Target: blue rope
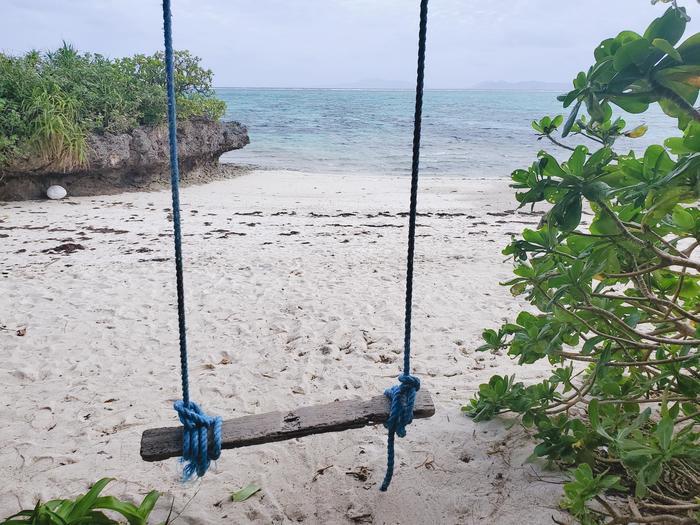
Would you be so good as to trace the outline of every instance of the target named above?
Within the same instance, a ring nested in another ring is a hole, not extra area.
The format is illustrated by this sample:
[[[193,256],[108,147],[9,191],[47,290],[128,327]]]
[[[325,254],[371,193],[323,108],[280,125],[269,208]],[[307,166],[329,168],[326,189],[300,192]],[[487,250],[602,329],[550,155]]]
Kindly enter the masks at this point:
[[[204,475],[208,469],[211,461],[219,458],[221,451],[221,432],[222,418],[207,416],[196,403],[190,402],[188,407],[183,401],[176,401],[174,406],[184,427],[183,434],[183,450],[182,457],[186,462],[183,472],[183,477],[186,481],[196,474],[199,478]],[[213,446],[210,450],[208,445],[210,428],[213,434]]]
[[[417,207],[417,199],[423,99],[428,0],[421,0],[420,7],[419,40],[414,123],[412,167],[408,240],[405,309],[404,353],[403,374],[398,378],[399,384],[385,390],[384,394],[390,401],[390,415],[384,426],[388,429],[387,470],[380,491],[387,491],[393,476],[395,456],[394,444],[395,436],[406,437],[406,426],[412,422],[414,405],[416,394],[420,387],[420,380],[410,374],[411,331],[415,238]]]
[[[190,479],[193,475],[202,476],[206,473],[211,460],[219,459],[221,447],[221,418],[206,416],[198,405],[190,400],[186,332],[181,223],[179,188],[179,176],[174,75],[174,57],[172,39],[171,0],[163,0],[164,39],[167,92],[169,143],[175,258],[180,357],[182,389],[182,401],[177,401],[174,406],[183,425],[183,452],[181,461],[185,463],[184,480]],[[209,429],[213,429],[213,447],[208,451]]]

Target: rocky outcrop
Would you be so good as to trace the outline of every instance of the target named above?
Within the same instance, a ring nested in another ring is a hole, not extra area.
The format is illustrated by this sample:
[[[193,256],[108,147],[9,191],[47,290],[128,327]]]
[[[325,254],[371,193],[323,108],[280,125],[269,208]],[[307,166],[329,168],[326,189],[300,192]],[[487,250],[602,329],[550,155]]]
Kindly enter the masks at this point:
[[[60,171],[36,157],[21,159],[14,163],[11,169],[0,175],[0,200],[15,200],[43,198],[47,187],[56,184],[65,187],[72,196],[113,193],[130,189],[151,189],[169,181],[169,147],[167,126],[141,127],[124,134],[92,134],[88,136],[88,159],[85,167],[67,171]],[[249,143],[247,129],[238,122],[222,122],[203,119],[192,119],[178,123],[178,146],[181,177],[184,182],[191,180],[207,180],[207,174],[213,174],[218,171],[218,159],[223,153],[242,148]]]

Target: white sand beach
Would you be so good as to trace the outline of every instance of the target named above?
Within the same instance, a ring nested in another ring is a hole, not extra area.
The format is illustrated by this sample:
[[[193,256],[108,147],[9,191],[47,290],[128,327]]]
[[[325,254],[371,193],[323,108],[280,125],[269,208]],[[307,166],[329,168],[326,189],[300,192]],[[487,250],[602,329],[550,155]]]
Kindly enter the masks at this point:
[[[415,421],[397,444],[397,469],[388,494],[377,490],[385,469],[386,431],[380,426],[223,452],[217,466],[201,480],[182,485],[176,460],[148,464],[139,459],[140,434],[149,427],[178,425],[172,404],[180,393],[169,191],[0,204],[0,472],[0,518],[44,500],[85,492],[89,483],[107,475],[117,480],[104,492],[120,496],[162,491],[156,515],[165,520],[172,501],[177,523],[543,524],[565,519],[558,510],[561,476],[525,461],[533,447],[522,429],[496,421],[476,425],[459,409],[493,373],[512,374],[529,383],[547,375],[546,364],[519,369],[507,356],[475,353],[482,330],[514,317],[522,305],[497,283],[509,278],[511,265],[500,252],[512,234],[537,225],[539,216],[518,212],[507,181],[425,177],[421,180],[416,258],[413,346],[415,372],[433,395],[437,410],[434,418]],[[401,363],[409,177],[317,175],[289,172],[257,171],[240,177],[182,189],[192,397],[210,413],[227,418],[342,399],[369,398],[395,382]],[[259,484],[261,491],[243,503],[230,502],[230,494],[250,483]]]

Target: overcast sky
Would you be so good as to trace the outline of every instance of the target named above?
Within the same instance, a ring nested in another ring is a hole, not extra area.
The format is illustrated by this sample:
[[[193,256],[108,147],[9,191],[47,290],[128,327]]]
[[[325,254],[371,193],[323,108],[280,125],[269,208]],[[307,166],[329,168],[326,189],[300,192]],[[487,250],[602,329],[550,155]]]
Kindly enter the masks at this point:
[[[205,65],[214,70],[216,86],[322,87],[411,85],[415,76],[418,0],[173,0],[175,48],[188,48],[203,59]],[[483,81],[529,81],[567,82],[592,61],[592,49],[603,39],[627,28],[642,32],[652,18],[661,14],[666,5],[651,6],[648,0],[430,0],[427,85],[434,88],[466,88]],[[82,50],[101,53],[113,57],[139,53],[151,53],[162,48],[160,1],[156,0],[0,0],[0,49],[7,52],[57,48],[64,39]],[[700,32],[700,8],[694,0],[681,0],[693,17],[689,31]]]

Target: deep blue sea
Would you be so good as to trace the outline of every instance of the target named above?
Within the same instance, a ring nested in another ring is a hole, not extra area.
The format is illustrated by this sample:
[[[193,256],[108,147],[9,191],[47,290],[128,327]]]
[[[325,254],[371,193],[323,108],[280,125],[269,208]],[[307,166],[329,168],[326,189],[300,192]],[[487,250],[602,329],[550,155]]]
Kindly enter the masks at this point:
[[[248,126],[251,144],[242,150],[226,154],[223,160],[265,168],[338,173],[405,174],[410,173],[414,93],[404,90],[280,89],[218,88],[216,94],[227,102],[226,120],[239,120]],[[544,140],[538,141],[530,121],[545,115],[566,114],[553,92],[453,90],[430,90],[425,93],[421,165],[422,173],[433,175],[455,175],[471,177],[507,177],[512,170],[531,164],[540,148],[546,148],[553,153],[557,148]],[[643,150],[646,146],[678,133],[673,122],[655,108],[644,115],[624,115],[630,127],[646,122],[651,128],[642,139],[623,139],[618,142],[618,150]],[[569,143],[580,143],[574,137]]]

